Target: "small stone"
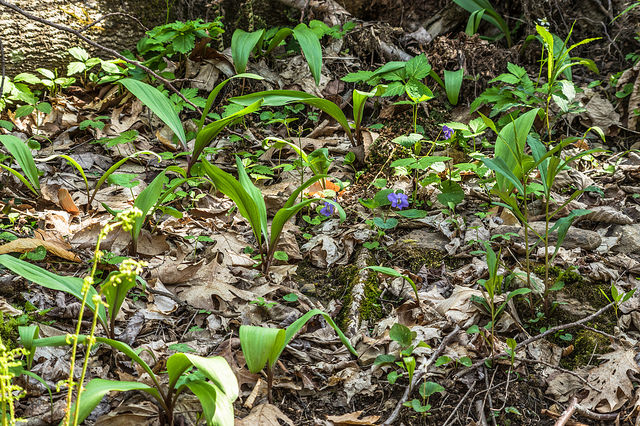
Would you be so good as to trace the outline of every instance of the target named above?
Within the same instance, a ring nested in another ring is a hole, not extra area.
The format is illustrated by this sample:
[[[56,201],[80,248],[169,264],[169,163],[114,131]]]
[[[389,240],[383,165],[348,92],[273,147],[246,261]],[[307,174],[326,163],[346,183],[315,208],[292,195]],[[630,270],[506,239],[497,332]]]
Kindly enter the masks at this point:
[[[449,243],[449,241],[441,232],[430,232],[423,229],[418,229],[410,232],[397,240],[393,248],[396,250],[405,250],[408,248],[420,250],[435,250],[445,252],[445,245]]]
[[[580,248],[589,251],[594,250],[601,245],[602,239],[600,235],[593,231],[586,230],[572,226],[568,231],[563,242],[562,247],[569,250],[576,248]],[[518,234],[520,237],[515,239],[519,242],[523,242],[524,232],[523,228],[518,226],[509,226],[503,225],[492,230],[492,235],[514,233]],[[545,222],[531,222],[530,225],[534,230],[542,235],[545,230]],[[554,247],[557,240],[557,232],[555,231],[549,235],[549,245]],[[529,240],[530,244],[534,244],[538,238],[533,232],[529,232]],[[554,223],[549,223],[549,230],[553,227]]]
[[[300,289],[300,292],[306,295],[311,296],[315,296],[317,292],[315,284],[307,283],[308,284],[304,284]]]

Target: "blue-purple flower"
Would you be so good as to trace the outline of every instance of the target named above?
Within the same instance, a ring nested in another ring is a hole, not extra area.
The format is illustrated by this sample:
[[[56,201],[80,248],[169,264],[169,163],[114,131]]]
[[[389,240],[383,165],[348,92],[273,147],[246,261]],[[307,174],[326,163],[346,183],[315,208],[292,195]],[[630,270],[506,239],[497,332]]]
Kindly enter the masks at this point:
[[[443,125],[442,130],[443,135],[445,139],[449,139],[453,136],[454,132],[454,130],[446,125]]]
[[[334,212],[334,207],[331,203],[327,202],[325,202],[323,208],[320,210],[320,214],[327,217],[331,216]]]
[[[391,206],[400,210],[404,208],[409,207],[409,203],[408,196],[402,193],[398,193],[392,192],[387,195],[387,199],[391,202]]]

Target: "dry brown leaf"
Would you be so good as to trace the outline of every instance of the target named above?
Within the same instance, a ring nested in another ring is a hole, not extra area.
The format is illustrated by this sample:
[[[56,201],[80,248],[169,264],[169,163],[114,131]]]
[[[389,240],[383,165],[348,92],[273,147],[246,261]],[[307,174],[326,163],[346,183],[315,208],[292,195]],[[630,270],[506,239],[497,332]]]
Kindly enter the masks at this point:
[[[336,425],[360,425],[371,426],[376,424],[380,417],[375,415],[369,416],[363,418],[359,418],[363,411],[354,412],[338,416],[328,416],[327,419],[331,422]]]
[[[63,248],[58,244],[49,241],[45,241],[34,238],[20,238],[0,246],[0,254],[15,253],[22,253],[29,252],[40,246],[44,246],[46,250],[50,253],[67,260],[76,262],[80,262],[82,260],[73,253]]]
[[[80,211],[76,205],[67,189],[63,188],[58,188],[58,197],[59,205],[67,212],[75,215],[80,213]]]
[[[631,224],[634,222],[632,218],[620,211],[610,206],[599,206],[590,208],[591,212],[583,216],[576,218],[576,222],[586,220],[608,224],[619,224],[624,225]]]
[[[10,304],[3,298],[0,297],[0,312],[7,315],[12,316],[18,316],[23,314],[23,311],[17,309]]]
[[[605,362],[589,371],[588,380],[598,391],[591,390],[585,399],[581,401],[581,405],[589,409],[595,410],[602,413],[608,413],[620,409],[633,396],[634,388],[633,384],[629,376],[629,372],[640,373],[640,369],[635,360],[636,352],[627,348],[617,347],[614,352],[602,355],[599,358]]]
[[[279,420],[281,420],[288,425],[294,426],[293,421],[286,416],[278,407],[270,404],[261,404],[252,409],[249,415],[248,415],[242,419],[235,421],[235,426],[280,426]]]

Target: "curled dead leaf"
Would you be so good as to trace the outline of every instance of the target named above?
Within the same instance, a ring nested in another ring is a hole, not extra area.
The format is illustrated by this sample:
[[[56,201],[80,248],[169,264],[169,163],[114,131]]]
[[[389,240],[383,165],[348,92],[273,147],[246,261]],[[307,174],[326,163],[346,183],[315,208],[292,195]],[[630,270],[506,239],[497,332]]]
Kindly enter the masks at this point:
[[[47,252],[64,259],[75,262],[81,262],[81,259],[73,253],[63,248],[59,244],[49,241],[45,241],[34,238],[20,238],[0,246],[0,254],[15,253],[25,253],[33,250],[40,246],[44,246]]]

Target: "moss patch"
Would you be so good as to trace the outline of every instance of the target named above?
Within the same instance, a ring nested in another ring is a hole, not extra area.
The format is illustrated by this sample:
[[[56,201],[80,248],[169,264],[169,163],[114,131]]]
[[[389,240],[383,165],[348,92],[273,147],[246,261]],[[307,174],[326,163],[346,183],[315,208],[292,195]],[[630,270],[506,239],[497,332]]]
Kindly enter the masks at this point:
[[[561,359],[560,364],[563,368],[572,370],[589,364],[595,354],[602,354],[610,352],[612,350],[609,339],[607,337],[593,331],[584,329],[578,332],[573,343],[574,348],[572,353],[568,356]]]

